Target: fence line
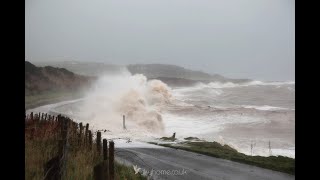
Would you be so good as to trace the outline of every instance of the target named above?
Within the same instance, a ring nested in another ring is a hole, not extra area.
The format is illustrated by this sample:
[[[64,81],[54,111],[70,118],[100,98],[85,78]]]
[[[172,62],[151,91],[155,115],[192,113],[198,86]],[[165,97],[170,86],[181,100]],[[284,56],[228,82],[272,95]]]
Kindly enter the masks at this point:
[[[48,135],[53,137],[58,140],[58,151],[57,155],[52,158],[45,164],[44,173],[44,180],[61,180],[66,172],[67,159],[68,151],[70,146],[76,146],[85,148],[90,151],[95,150],[92,147],[93,138],[93,134],[91,130],[89,130],[89,123],[86,124],[85,128],[85,132],[83,132],[84,128],[82,122],[79,124],[67,117],[60,115],[55,117],[47,114],[48,113],[42,113],[35,114],[31,111],[30,115],[25,114],[25,132],[28,138],[33,139],[37,137],[42,137]],[[96,136],[96,150],[98,154],[103,155],[101,158],[102,162],[98,163],[94,168],[94,179],[99,180],[114,180],[114,142],[112,141],[109,142],[109,149],[108,146],[108,141],[105,139],[102,140],[103,143],[101,148],[101,132],[97,130]]]

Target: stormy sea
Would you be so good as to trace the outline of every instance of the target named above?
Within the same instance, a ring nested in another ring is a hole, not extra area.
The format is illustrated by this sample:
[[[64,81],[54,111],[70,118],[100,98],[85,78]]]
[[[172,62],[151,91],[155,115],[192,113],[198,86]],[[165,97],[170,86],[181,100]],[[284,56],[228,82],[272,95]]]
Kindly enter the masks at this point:
[[[178,141],[182,141],[187,137],[196,137],[208,141],[216,141],[223,144],[227,144],[240,152],[250,155],[259,155],[264,156],[281,155],[295,158],[295,82],[272,82],[252,81],[239,83],[229,82],[211,82],[207,83],[199,82],[191,86],[171,87],[159,80],[149,80],[142,74],[133,75],[127,71],[116,74],[101,76],[86,94],[84,98],[72,101],[67,101],[39,107],[27,111],[40,112],[48,112],[54,114],[63,114],[71,117],[79,122],[90,123],[91,128],[98,130],[104,130],[103,135],[109,138],[129,138],[133,140],[145,142],[155,141],[164,136],[171,136],[175,131]],[[126,129],[123,128],[123,115],[125,117]]]

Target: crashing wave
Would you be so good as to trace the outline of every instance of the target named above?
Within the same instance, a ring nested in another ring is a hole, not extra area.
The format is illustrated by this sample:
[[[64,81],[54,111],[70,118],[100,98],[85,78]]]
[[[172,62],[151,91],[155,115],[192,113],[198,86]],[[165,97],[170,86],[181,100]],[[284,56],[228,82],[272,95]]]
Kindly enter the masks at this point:
[[[164,129],[161,113],[162,109],[170,102],[171,97],[170,88],[162,82],[158,80],[147,81],[147,78],[141,74],[131,75],[129,72],[125,71],[124,72],[110,76],[110,75],[100,77],[85,99],[81,108],[81,116],[86,117],[99,126],[103,126],[113,130],[122,128],[122,115],[126,115],[126,124],[133,126],[131,127],[141,128],[148,131],[157,132],[162,132]]]

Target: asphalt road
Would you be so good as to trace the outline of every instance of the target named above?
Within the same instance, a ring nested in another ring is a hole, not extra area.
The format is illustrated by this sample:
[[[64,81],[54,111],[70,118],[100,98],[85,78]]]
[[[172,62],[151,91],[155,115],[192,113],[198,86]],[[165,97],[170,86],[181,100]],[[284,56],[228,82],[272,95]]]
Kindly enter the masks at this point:
[[[209,179],[220,180],[290,180],[295,179],[295,176],[270,170],[222,159],[216,158],[187,151],[164,147],[158,148],[146,147],[148,148],[130,147],[116,147],[116,160],[125,164],[133,166],[134,165],[138,167],[140,173],[149,174],[150,179],[169,179],[178,180],[182,179],[191,180]]]

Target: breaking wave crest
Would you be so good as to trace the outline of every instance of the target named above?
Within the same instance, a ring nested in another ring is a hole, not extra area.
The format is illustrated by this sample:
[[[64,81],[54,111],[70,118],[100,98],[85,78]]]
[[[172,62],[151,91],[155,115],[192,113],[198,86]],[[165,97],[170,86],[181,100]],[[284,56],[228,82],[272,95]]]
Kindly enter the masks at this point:
[[[296,83],[292,81],[280,82],[271,82],[253,81],[249,81],[251,82],[243,83],[238,83],[228,82],[224,83],[218,82],[211,82],[205,85],[211,88],[218,88],[216,89],[223,88],[233,88],[237,87],[254,86],[274,86],[289,85],[293,85]],[[201,84],[202,86],[205,84]]]

